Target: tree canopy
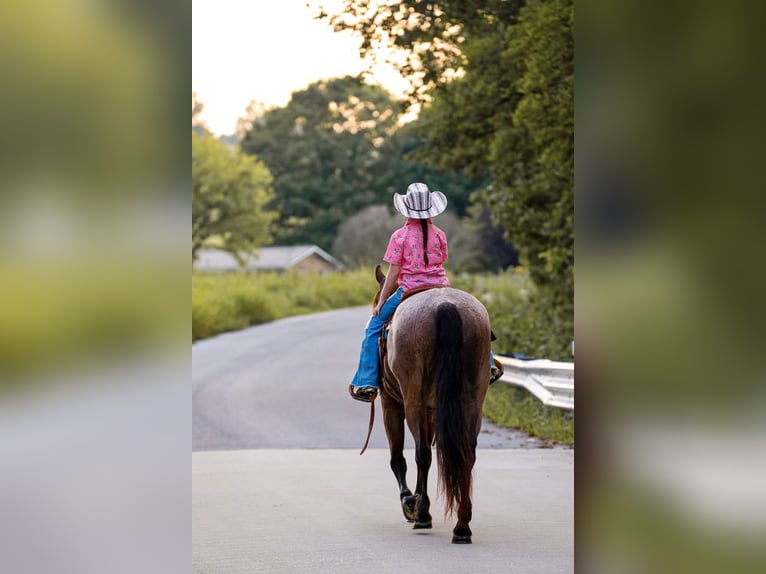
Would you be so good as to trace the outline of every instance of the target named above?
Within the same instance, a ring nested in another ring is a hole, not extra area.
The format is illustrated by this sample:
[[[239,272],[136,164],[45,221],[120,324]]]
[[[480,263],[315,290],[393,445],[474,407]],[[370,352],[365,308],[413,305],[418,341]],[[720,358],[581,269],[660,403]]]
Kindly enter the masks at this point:
[[[255,248],[269,242],[271,238],[270,226],[277,213],[266,209],[266,205],[273,197],[272,178],[266,166],[255,158],[244,154],[214,138],[192,131],[192,256],[196,257],[198,250],[203,246],[213,244],[240,257],[250,254]]]
[[[241,144],[244,151],[255,155],[267,165],[274,177],[275,206],[282,213],[275,230],[275,242],[279,244],[313,243],[330,250],[341,223],[369,205],[390,205],[394,193],[404,193],[408,184],[417,181],[424,181],[433,189],[445,192],[449,198],[449,209],[459,217],[466,214],[470,194],[481,188],[482,178],[464,176],[451,170],[431,166],[408,157],[424,142],[410,124],[400,125],[402,106],[383,87],[365,84],[360,78],[348,76],[314,83],[301,91],[295,92],[285,108],[272,108],[249,118],[250,127]]]
[[[365,205],[379,202],[388,191],[385,186],[387,143],[400,115],[400,107],[390,94],[378,86],[366,85],[359,77],[347,77],[317,82],[294,94],[286,107],[271,109],[255,120],[241,143],[243,150],[258,157],[268,166],[273,176],[276,195],[274,204],[280,215],[275,235],[276,242],[282,244],[315,243],[326,249],[330,248],[339,223]]]
[[[486,37],[499,24],[511,22],[524,4],[523,0],[442,0],[438,2],[424,2],[420,0],[344,0],[341,11],[329,13],[319,2],[316,18],[327,20],[335,31],[350,31],[361,37],[360,55],[374,61],[383,59],[394,65],[411,84],[413,101],[430,100],[428,90],[461,74],[467,59],[462,46],[469,39]]]

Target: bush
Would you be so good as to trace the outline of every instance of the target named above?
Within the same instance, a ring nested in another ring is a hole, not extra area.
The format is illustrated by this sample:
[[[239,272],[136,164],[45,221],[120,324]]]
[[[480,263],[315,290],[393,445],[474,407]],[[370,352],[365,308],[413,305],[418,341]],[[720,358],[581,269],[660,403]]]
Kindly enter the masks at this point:
[[[470,292],[482,301],[488,310],[493,331],[498,338],[493,344],[494,351],[508,354],[513,353],[556,360],[572,361],[571,344],[574,336],[573,317],[562,318],[553,311],[553,307],[546,304],[545,298],[534,285],[527,273],[520,268],[515,268],[496,275],[458,275],[452,279],[453,286]]]
[[[233,331],[285,317],[368,304],[377,289],[372,268],[353,271],[320,275],[302,275],[296,272],[280,273],[273,272],[259,273],[240,272],[220,274],[197,273],[192,273],[192,341],[204,339],[223,332]]]
[[[204,339],[221,332],[237,330],[245,327],[249,324],[245,318],[240,312],[241,307],[236,298],[224,293],[214,291],[207,286],[202,288],[192,289],[192,340]]]

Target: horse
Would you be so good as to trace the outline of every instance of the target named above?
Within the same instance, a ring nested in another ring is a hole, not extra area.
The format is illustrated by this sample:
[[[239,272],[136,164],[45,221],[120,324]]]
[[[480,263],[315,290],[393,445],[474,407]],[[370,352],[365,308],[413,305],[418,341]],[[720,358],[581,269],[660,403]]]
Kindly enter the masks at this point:
[[[490,380],[490,323],[488,313],[483,304],[470,293],[450,287],[438,287],[403,297],[391,320],[387,333],[386,352],[381,365],[380,395],[385,429],[390,451],[390,466],[398,484],[401,507],[406,520],[416,529],[432,528],[428,490],[428,476],[432,460],[432,444],[436,450],[439,480],[437,490],[445,499],[444,520],[457,512],[457,523],[453,530],[452,544],[470,544],[472,535],[469,523],[472,518],[472,478],[478,436],[482,421],[482,409]],[[405,436],[405,421],[414,440],[417,469],[417,482],[414,495],[408,487],[406,480],[407,466],[403,451]],[[386,277],[377,265],[375,275],[379,286],[373,305],[378,301]]]

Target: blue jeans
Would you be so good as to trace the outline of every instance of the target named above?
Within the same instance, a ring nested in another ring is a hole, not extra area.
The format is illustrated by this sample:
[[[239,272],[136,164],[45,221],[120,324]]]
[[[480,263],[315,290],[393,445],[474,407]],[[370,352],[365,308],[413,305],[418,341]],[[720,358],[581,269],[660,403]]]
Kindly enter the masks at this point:
[[[387,300],[382,307],[378,316],[371,315],[365,328],[364,338],[362,342],[360,358],[357,370],[351,384],[356,387],[363,386],[377,387],[379,372],[379,341],[384,324],[392,317],[401,300],[403,293],[402,288],[398,288]]]

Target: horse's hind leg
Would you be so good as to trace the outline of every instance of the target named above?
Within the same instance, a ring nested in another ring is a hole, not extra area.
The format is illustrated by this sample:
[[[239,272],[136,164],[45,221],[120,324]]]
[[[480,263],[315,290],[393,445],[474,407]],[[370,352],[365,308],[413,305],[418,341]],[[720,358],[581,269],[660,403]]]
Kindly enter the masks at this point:
[[[468,525],[472,517],[472,502],[470,498],[470,484],[466,486],[461,485],[461,501],[458,508],[458,521],[453,531],[452,543],[471,544],[472,531]],[[470,482],[470,480],[463,480],[464,483]]]
[[[426,529],[432,527],[432,518],[430,512],[430,501],[427,492],[427,488],[428,476],[432,460],[432,454],[431,447],[433,434],[427,427],[428,423],[426,422],[419,432],[415,434],[416,450],[417,476],[416,496],[417,500],[417,516],[413,529]]]
[[[384,417],[384,425],[390,449],[390,465],[398,484],[403,514],[408,522],[414,522],[416,518],[416,500],[406,483],[407,464],[403,452],[405,435],[404,422],[404,411],[403,406],[382,394],[382,402]]]
[[[452,543],[461,544],[471,544],[472,531],[469,526],[472,516],[471,485],[471,475],[470,473],[461,480],[460,489],[460,501],[457,513],[458,517],[458,521],[453,531]],[[474,443],[473,456],[473,462],[470,464],[472,469],[475,462],[475,445]]]

